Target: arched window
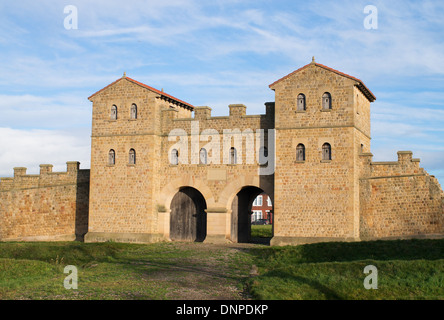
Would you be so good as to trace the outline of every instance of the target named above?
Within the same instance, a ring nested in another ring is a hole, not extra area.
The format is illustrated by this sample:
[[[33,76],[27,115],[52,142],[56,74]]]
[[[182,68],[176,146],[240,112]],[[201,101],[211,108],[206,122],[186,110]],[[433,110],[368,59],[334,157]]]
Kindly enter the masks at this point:
[[[230,152],[229,164],[237,164],[237,152],[235,148],[233,147],[231,147]]]
[[[325,92],[322,97],[322,107],[324,110],[328,110],[331,109],[331,97],[330,93],[326,92]]]
[[[173,165],[178,165],[179,159],[179,154],[177,149],[172,149],[171,152],[170,159],[170,163]]]
[[[205,148],[201,148],[199,154],[199,160],[200,164],[207,164],[207,150]]]
[[[305,146],[302,144],[298,144],[296,150],[296,160],[299,161],[305,161]]]
[[[331,145],[328,143],[324,143],[322,147],[322,160],[331,160]]]
[[[267,147],[263,146],[264,147],[260,147],[259,152],[259,164],[261,165],[265,165],[268,161],[268,151]]]
[[[112,148],[109,152],[108,160],[108,164],[111,165],[115,165],[115,152]]]
[[[301,93],[301,94],[298,95],[297,100],[297,110],[300,111],[305,111],[306,109],[306,104],[305,95]]]
[[[130,117],[132,119],[137,119],[137,106],[136,104],[132,104],[131,106]]]
[[[134,149],[130,149],[129,154],[129,164],[131,165],[135,165],[136,163],[136,153]]]
[[[117,107],[118,106],[114,105],[111,107],[111,111],[110,118],[112,120],[117,120]]]

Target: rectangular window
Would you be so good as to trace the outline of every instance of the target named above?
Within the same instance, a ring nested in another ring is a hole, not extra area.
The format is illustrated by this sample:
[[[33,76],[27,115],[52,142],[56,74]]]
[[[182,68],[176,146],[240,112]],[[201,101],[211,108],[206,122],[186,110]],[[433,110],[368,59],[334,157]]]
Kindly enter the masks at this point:
[[[252,214],[252,221],[256,221],[260,219],[262,219],[262,211],[258,210],[254,210]]]

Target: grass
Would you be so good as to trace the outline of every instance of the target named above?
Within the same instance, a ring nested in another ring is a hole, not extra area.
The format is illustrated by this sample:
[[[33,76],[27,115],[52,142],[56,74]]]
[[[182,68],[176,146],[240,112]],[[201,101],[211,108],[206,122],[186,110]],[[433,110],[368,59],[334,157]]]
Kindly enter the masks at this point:
[[[54,243],[0,243],[0,299],[155,299],[241,299],[248,297],[255,299],[276,299],[280,300],[299,299],[444,299],[444,239],[430,240],[379,241],[347,243],[321,243],[297,246],[273,247],[259,245],[251,246],[219,246],[202,243],[160,243],[144,245],[138,244],[62,242]],[[63,270],[66,265],[75,265],[78,269],[78,290],[66,290],[63,285],[65,277]],[[363,272],[366,265],[375,265],[378,270],[378,290],[366,290],[362,284],[366,276]],[[259,271],[257,276],[250,276],[251,265],[256,265]]]
[[[413,240],[381,241],[346,243],[322,243],[299,246],[261,249],[255,249],[250,252],[256,255],[254,261],[258,263],[259,275],[249,280],[249,291],[255,299],[343,299],[347,300],[364,299],[390,300],[399,299],[444,299],[444,239],[439,240]],[[364,274],[364,268],[368,265],[374,265],[377,269],[378,289],[364,289],[364,279],[370,274]]]
[[[267,238],[272,237],[272,225],[270,224],[268,225],[251,225],[251,237],[254,238]]]
[[[218,297],[219,293],[228,294],[222,290],[225,285],[235,287],[242,283],[241,279],[248,276],[249,264],[240,263],[236,253],[227,254],[218,250],[208,250],[200,244],[160,243],[145,245],[114,243],[95,243],[60,242],[56,243],[0,243],[0,299],[152,299],[156,300],[198,298],[205,290],[207,298]],[[63,285],[66,275],[63,268],[67,265],[75,265],[78,270],[78,290],[66,290]],[[227,295],[220,298],[235,299],[239,297]],[[207,286],[212,290],[207,290]]]

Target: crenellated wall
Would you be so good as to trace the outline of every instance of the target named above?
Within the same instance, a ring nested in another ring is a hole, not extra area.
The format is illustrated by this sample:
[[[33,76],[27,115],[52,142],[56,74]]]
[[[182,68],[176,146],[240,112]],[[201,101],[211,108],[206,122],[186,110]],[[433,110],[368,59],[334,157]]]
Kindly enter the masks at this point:
[[[48,241],[55,240],[73,240],[81,237],[87,232],[88,224],[89,178],[89,170],[79,170],[79,162],[67,162],[67,172],[52,172],[53,166],[48,164],[40,165],[40,174],[32,175],[26,173],[26,168],[20,167],[14,168],[14,178],[1,178],[0,185],[0,240],[4,241],[25,240],[35,241],[40,240]]]
[[[246,129],[250,129],[254,130],[259,129],[274,129],[274,103],[266,103],[266,113],[258,115],[246,115],[246,106],[242,104],[233,104],[229,105],[229,116],[211,116],[211,108],[206,106],[202,107],[195,107],[194,112],[194,117],[181,117],[181,115],[177,109],[162,109],[162,127],[161,134],[164,136],[168,136],[172,130],[179,128],[189,132],[191,131],[191,121],[199,121],[199,129],[202,131],[206,129],[213,129],[222,135],[224,130],[229,129],[238,129],[242,130]]]
[[[360,230],[361,240],[371,239],[392,238],[429,237],[436,235],[442,235],[444,230],[444,194],[436,178],[428,174],[424,169],[419,166],[419,159],[412,158],[412,151],[398,151],[398,161],[388,162],[372,162],[372,153],[364,153],[360,155],[361,160],[360,197]]]

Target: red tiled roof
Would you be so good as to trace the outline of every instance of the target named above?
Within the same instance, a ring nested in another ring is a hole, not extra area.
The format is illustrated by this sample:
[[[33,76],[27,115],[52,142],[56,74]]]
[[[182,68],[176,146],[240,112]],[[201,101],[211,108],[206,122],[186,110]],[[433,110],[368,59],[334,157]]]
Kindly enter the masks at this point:
[[[125,76],[119,79],[118,79],[112,83],[88,97],[89,100],[94,96],[108,88],[112,86],[123,79],[125,79],[136,84],[152,91],[159,94],[163,97],[172,100],[177,103],[183,106],[192,110],[194,110],[194,106],[186,102],[176,98],[173,96],[142,83],[131,78]]]
[[[285,76],[281,78],[269,85],[270,88],[279,82],[285,79],[302,70],[311,65],[314,65],[325,69],[358,82],[357,86],[369,100],[371,102],[375,101],[377,99],[376,98],[373,94],[364,84],[361,80],[357,78],[339,71],[324,65],[314,62],[312,62],[300,68]]]

